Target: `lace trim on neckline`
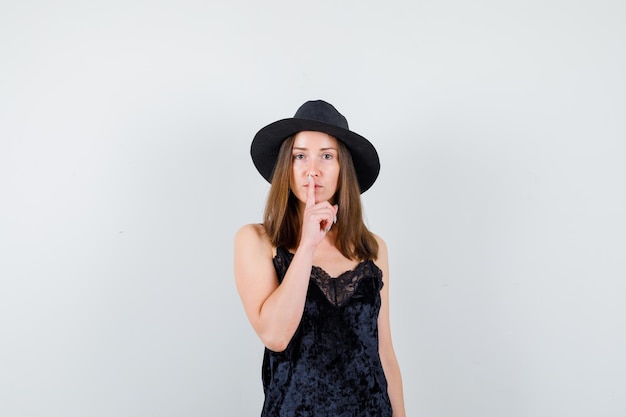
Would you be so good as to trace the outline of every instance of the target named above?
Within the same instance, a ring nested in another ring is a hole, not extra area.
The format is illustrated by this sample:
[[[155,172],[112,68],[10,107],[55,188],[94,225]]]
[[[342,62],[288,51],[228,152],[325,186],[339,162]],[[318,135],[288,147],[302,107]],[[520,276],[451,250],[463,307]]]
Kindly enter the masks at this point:
[[[352,297],[358,288],[360,283],[364,277],[370,276],[374,278],[378,278],[382,285],[382,272],[375,264],[372,260],[365,260],[360,262],[353,269],[345,271],[336,277],[330,276],[324,269],[318,266],[312,266],[311,274],[311,278],[330,303],[337,307],[345,305]],[[283,248],[277,248],[276,259],[281,251],[290,263],[294,254]]]

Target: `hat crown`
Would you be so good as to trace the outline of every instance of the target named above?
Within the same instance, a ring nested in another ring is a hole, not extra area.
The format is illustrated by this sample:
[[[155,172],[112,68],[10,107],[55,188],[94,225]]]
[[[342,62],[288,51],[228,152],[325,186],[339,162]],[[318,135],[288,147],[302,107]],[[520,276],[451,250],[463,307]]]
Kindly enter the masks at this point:
[[[295,113],[294,118],[299,119],[312,120],[343,128],[344,129],[349,130],[347,119],[342,114],[338,112],[334,106],[322,100],[306,101]]]

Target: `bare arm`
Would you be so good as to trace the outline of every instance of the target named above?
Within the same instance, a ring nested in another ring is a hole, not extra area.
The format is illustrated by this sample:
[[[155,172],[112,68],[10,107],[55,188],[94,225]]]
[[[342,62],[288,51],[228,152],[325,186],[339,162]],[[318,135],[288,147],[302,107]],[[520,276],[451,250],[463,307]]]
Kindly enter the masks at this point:
[[[246,314],[257,334],[265,346],[274,351],[281,351],[285,349],[298,326],[303,312],[306,294],[312,263],[312,251],[298,250],[281,285],[279,285],[272,260],[273,256],[271,244],[264,234],[263,225],[247,225],[240,229],[235,238],[235,277],[238,290],[243,303]]]
[[[379,351],[381,360],[388,385],[388,390],[393,412],[393,417],[405,417],[406,415],[404,403],[402,381],[400,370],[392,343],[390,327],[389,312],[389,271],[387,249],[386,244],[381,238],[377,237],[379,245],[379,254],[376,263],[383,272],[383,281],[384,285],[381,291],[381,307],[378,320],[379,340]]]
[[[331,225],[337,209],[327,202],[315,204],[314,181],[309,184],[309,193],[303,217],[302,237],[293,259],[281,284],[279,285],[273,263],[273,249],[262,225],[247,225],[240,229],[235,238],[234,268],[236,284],[248,318],[260,339],[267,348],[274,351],[283,351],[287,346],[300,322],[304,307],[315,249],[326,233],[327,225]]]

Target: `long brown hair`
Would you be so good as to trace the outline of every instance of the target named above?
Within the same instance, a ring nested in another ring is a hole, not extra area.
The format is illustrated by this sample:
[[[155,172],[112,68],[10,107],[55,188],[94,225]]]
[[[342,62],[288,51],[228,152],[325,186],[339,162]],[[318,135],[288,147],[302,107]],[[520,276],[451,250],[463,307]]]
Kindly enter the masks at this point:
[[[373,234],[368,230],[363,221],[360,191],[351,155],[347,148],[340,140],[336,140],[338,147],[338,155],[340,168],[337,191],[334,198],[334,203],[338,205],[337,222],[333,227],[337,230],[336,246],[345,257],[355,260],[377,259],[378,253],[378,244]],[[264,226],[272,244],[276,247],[295,248],[299,242],[301,231],[301,219],[298,200],[290,189],[290,180],[292,173],[292,156],[294,136],[290,136],[282,143],[272,177],[271,185],[266,204],[264,219]]]

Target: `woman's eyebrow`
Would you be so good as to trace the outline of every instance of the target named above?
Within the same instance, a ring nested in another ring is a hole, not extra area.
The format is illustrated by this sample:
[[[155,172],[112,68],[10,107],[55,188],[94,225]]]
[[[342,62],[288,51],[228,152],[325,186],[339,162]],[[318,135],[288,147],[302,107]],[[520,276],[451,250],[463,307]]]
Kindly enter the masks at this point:
[[[323,148],[318,149],[321,151],[334,150],[336,151],[337,149],[334,147],[327,147]],[[295,147],[294,145],[293,150],[309,150],[308,148],[304,147]]]

